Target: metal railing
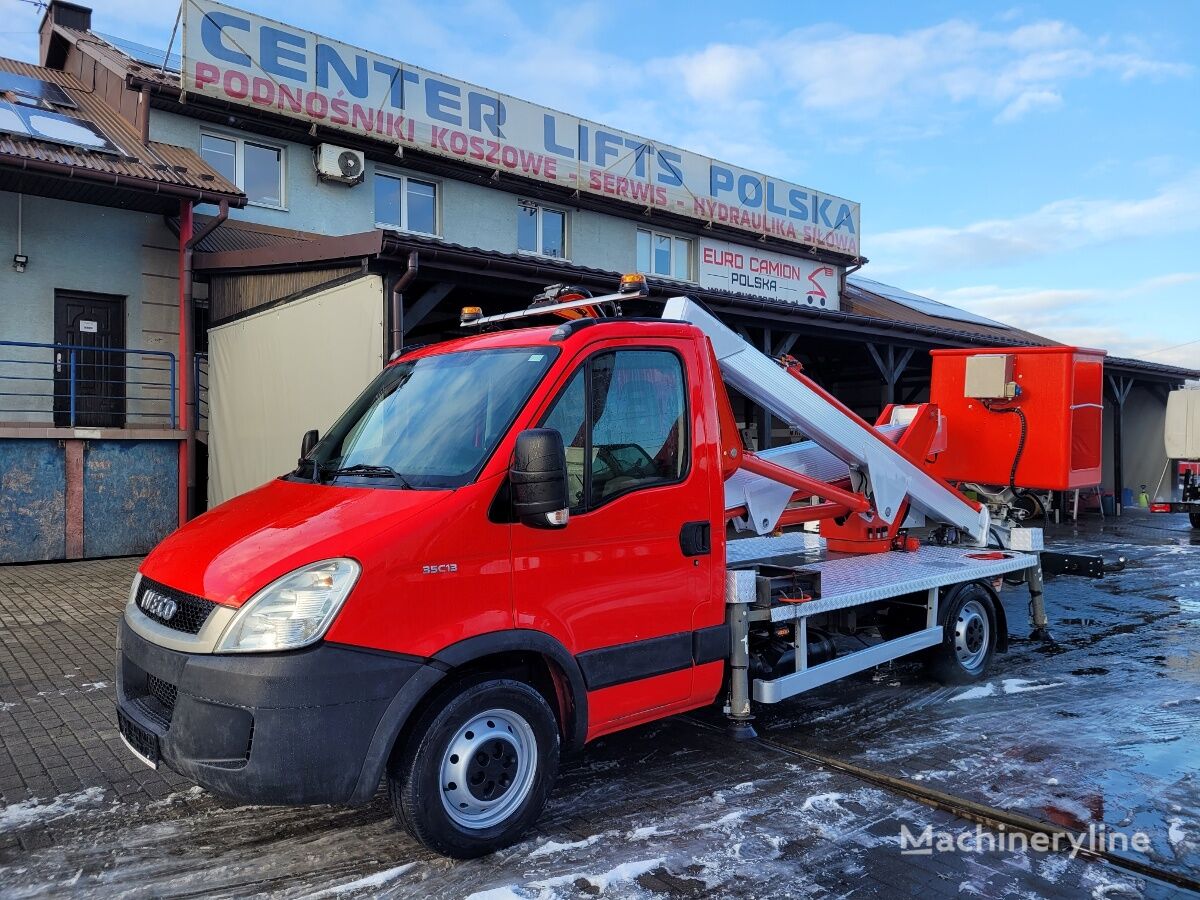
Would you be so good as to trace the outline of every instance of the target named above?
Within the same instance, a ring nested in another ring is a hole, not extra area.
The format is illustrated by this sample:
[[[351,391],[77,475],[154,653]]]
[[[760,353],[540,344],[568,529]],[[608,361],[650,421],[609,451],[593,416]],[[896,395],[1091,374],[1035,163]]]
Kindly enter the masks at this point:
[[[208,431],[209,408],[208,399],[208,376],[209,368],[208,353],[197,353],[193,357],[192,382],[192,400],[193,421],[197,431]]]
[[[0,424],[53,424],[60,427],[91,427],[114,428],[155,426],[176,429],[176,356],[166,351],[131,348],[105,348],[80,345],[0,340]]]

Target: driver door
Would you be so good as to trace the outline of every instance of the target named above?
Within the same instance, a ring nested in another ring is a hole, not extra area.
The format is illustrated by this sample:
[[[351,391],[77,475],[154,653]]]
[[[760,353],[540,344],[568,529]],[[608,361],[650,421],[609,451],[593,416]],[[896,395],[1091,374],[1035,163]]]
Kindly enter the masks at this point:
[[[680,538],[686,524],[709,521],[707,471],[692,460],[692,433],[699,400],[689,387],[684,360],[691,346],[681,341],[678,345],[601,350],[584,359],[571,374],[541,419],[541,426],[559,429],[566,447],[571,516],[566,528],[551,530],[514,524],[512,534],[516,627],[539,628],[557,636],[578,659],[589,689],[589,726],[593,735],[607,723],[630,719],[690,699],[692,686],[694,611],[701,601],[711,556],[703,554],[686,555]]]

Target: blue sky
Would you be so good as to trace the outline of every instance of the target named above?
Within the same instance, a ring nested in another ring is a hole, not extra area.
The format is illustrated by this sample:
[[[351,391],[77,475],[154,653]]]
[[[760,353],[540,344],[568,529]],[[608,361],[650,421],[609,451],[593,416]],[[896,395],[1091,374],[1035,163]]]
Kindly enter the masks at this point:
[[[558,3],[475,0],[461,3],[366,0],[350,5],[309,0],[241,0],[245,8],[416,64],[861,202],[866,275],[1065,341],[1103,347],[1112,353],[1200,367],[1200,4],[1188,2],[1066,2],[1022,5],[867,2],[847,3]],[[170,3],[116,0],[95,3],[94,28],[163,47],[175,18]],[[38,11],[21,0],[0,0],[10,31],[0,34],[0,54],[35,60]]]

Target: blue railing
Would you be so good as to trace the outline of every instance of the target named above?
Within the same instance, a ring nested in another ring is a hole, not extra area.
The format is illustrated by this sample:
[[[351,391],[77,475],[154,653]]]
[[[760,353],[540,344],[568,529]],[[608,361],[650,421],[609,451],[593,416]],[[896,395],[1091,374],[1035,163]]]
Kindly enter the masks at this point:
[[[55,426],[123,428],[132,425],[176,428],[176,356],[168,351],[0,340],[0,424],[43,424],[51,421]]]
[[[209,410],[208,399],[208,353],[195,353],[193,359],[192,382],[192,400],[193,420],[197,431],[207,431]]]

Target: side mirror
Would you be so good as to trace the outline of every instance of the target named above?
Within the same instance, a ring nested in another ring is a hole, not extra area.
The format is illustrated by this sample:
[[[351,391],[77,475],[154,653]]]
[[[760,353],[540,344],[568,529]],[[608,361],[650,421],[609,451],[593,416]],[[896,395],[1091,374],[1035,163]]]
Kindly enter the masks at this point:
[[[306,431],[302,438],[300,454],[301,459],[307,458],[319,440],[319,434],[316,429]]]
[[[566,526],[569,516],[569,505],[565,450],[561,434],[555,429],[539,428],[522,431],[517,437],[513,461],[509,472],[513,513],[518,520],[533,527],[556,528]]]

